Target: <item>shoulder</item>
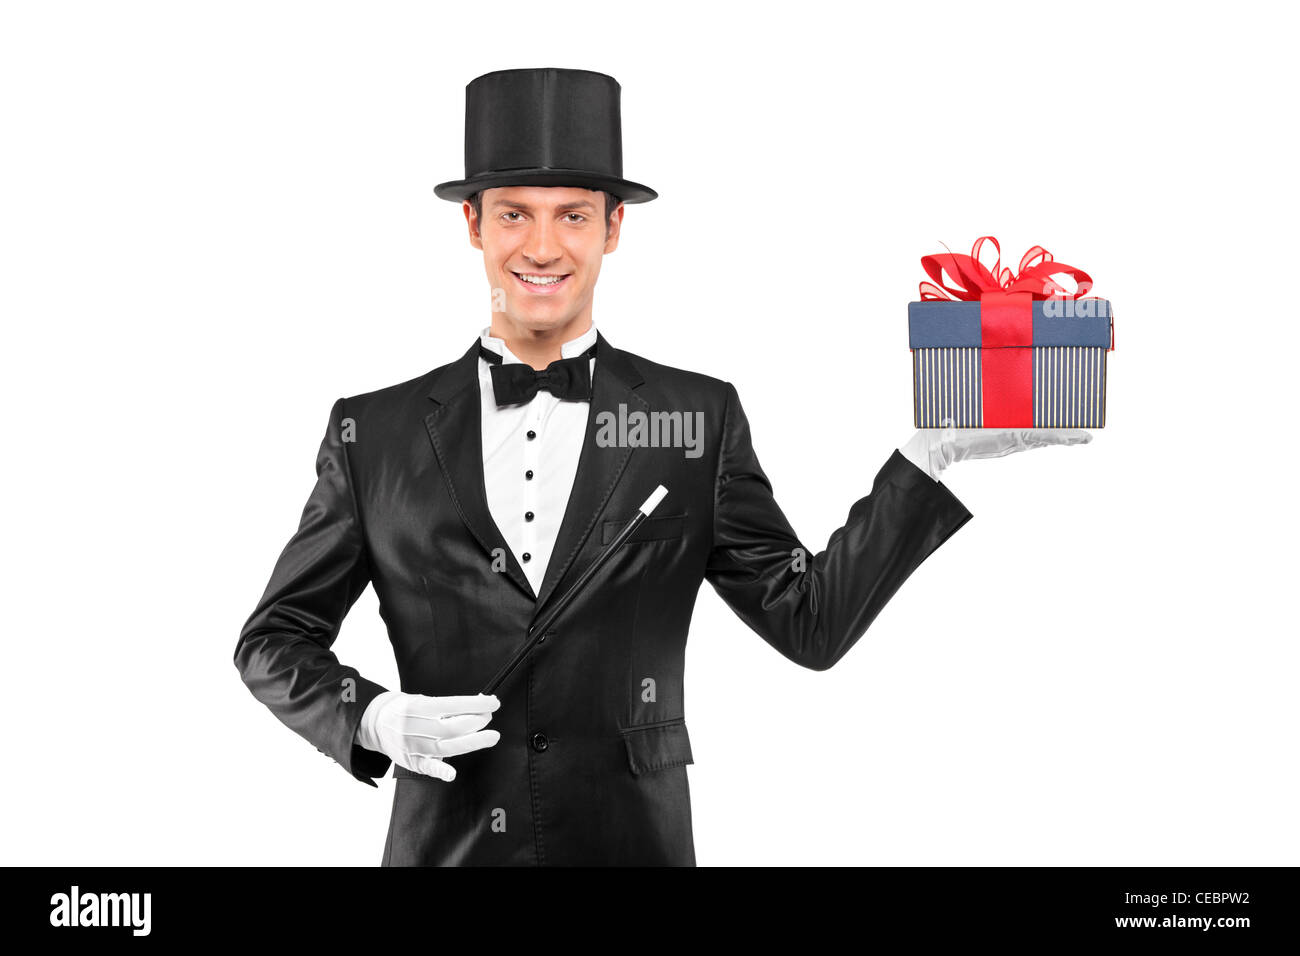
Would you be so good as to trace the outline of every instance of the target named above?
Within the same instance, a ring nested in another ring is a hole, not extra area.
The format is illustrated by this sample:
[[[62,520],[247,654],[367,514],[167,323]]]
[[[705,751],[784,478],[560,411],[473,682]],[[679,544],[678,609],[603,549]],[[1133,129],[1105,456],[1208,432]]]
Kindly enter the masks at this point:
[[[399,418],[409,414],[427,415],[434,407],[431,397],[448,398],[462,387],[476,382],[477,361],[471,361],[469,353],[412,378],[380,388],[353,394],[339,400],[349,413]]]
[[[734,393],[734,387],[723,378],[658,362],[636,353],[622,352],[644,380],[643,387],[669,394],[695,397],[699,399],[725,402],[729,394]]]
[[[340,429],[349,429],[355,443],[351,449],[354,462],[395,449],[407,448],[411,435],[423,434],[427,416],[439,407],[435,397],[459,392],[458,379],[469,365],[463,357],[414,377],[383,387],[349,394],[336,400],[331,413],[331,426]]]
[[[410,379],[380,388],[348,395],[340,400],[350,412],[366,412],[374,410],[382,412],[390,412],[405,405],[414,403],[416,399],[425,400],[434,383],[447,366],[443,366]]]

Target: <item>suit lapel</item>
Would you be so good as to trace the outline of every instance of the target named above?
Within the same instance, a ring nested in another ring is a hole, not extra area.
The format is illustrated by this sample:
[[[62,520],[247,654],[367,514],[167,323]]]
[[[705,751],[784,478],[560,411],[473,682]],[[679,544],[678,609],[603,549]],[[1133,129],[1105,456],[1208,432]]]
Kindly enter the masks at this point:
[[[633,451],[631,447],[599,447],[596,442],[598,415],[606,411],[618,418],[620,404],[626,407],[626,412],[648,411],[649,403],[633,391],[644,380],[626,352],[612,348],[598,331],[596,358],[592,387],[593,392],[584,439],[574,483],[540,591],[534,616],[535,622],[573,564],[624,472]]]
[[[482,460],[481,399],[478,383],[478,341],[463,356],[450,365],[438,379],[428,396],[438,406],[423,419],[451,496],[465,525],[483,549],[487,558],[491,559],[496,548],[504,552],[506,563],[505,573],[531,599],[535,599],[533,589],[491,515],[487,502]]]

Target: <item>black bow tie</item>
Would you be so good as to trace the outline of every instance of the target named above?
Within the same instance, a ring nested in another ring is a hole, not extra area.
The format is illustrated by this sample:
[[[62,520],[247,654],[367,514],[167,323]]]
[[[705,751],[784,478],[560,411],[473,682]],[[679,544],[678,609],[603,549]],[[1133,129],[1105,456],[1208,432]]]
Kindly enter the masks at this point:
[[[595,344],[581,355],[552,362],[543,370],[536,370],[524,363],[504,363],[501,355],[487,348],[480,342],[479,355],[492,364],[491,373],[495,400],[498,407],[530,402],[539,389],[545,389],[557,398],[564,400],[591,400],[591,381],[589,359],[597,353]]]

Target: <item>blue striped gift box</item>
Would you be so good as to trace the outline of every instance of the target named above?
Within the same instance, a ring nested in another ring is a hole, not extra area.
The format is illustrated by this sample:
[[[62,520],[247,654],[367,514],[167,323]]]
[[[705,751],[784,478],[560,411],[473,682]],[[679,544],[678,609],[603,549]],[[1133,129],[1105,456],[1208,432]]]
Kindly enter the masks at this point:
[[[1033,347],[1033,427],[1066,427],[1101,428],[1105,425],[1107,349],[1093,346]],[[914,376],[914,419],[916,427],[983,427],[980,348],[915,348],[913,352]]]
[[[1112,312],[1106,299],[1090,299],[1064,305],[1058,300],[1036,300],[1033,304],[1032,390],[1034,427],[1066,427],[1101,428],[1105,426],[1107,353],[1113,345]],[[925,301],[909,303],[909,343],[913,353],[914,419],[915,427],[985,427],[983,420],[980,304],[976,301]]]

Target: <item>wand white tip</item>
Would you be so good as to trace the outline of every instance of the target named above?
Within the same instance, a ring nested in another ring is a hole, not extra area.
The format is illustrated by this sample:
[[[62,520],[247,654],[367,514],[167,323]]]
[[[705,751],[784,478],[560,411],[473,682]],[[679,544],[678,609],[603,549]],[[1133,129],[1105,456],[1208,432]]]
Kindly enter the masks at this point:
[[[654,511],[667,494],[666,487],[659,485],[646,500],[639,510],[642,514],[649,515]]]

